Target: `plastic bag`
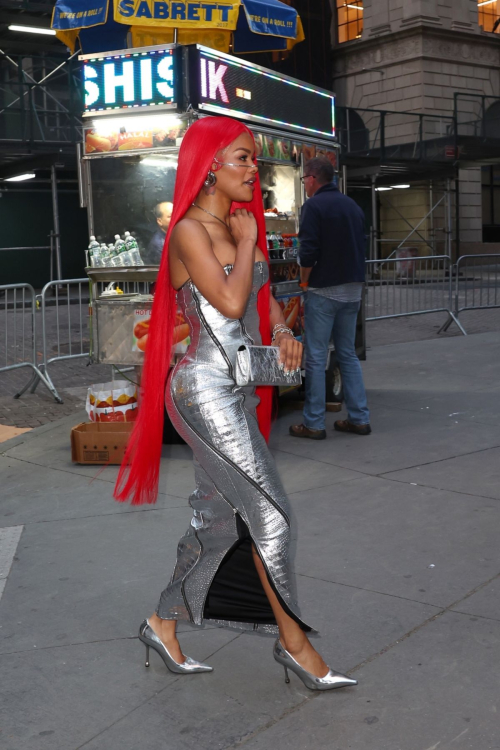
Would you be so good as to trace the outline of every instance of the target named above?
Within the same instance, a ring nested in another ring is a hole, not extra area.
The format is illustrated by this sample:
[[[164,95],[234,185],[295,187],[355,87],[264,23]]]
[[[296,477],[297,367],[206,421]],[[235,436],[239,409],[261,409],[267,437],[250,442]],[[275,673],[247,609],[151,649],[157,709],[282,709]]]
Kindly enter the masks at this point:
[[[134,383],[124,380],[117,380],[112,382],[94,384],[88,387],[86,406],[86,410],[91,421],[100,422],[130,422],[135,421],[137,414],[137,389]]]

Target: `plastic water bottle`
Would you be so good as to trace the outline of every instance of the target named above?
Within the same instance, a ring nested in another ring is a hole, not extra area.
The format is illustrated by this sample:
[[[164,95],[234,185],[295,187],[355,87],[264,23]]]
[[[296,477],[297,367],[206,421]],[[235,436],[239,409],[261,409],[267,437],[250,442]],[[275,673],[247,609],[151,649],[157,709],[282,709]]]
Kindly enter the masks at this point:
[[[112,243],[108,243],[108,250],[110,261],[109,265],[116,267],[122,266],[123,264],[119,253],[115,249],[115,245]]]
[[[100,247],[100,257],[102,266],[106,267],[111,265],[111,259],[107,245],[103,242]]]
[[[100,246],[96,239],[94,235],[90,236],[90,240],[87,251],[87,266],[97,267],[101,265],[100,258]]]
[[[114,246],[115,258],[119,258],[120,265],[125,266],[129,266],[133,265],[132,258],[130,253],[126,247],[126,243],[123,241],[117,233],[115,236],[115,244]]]
[[[134,237],[130,233],[129,231],[125,231],[124,235],[126,248],[131,258],[131,265],[138,266],[145,265],[140,255],[138,244]]]

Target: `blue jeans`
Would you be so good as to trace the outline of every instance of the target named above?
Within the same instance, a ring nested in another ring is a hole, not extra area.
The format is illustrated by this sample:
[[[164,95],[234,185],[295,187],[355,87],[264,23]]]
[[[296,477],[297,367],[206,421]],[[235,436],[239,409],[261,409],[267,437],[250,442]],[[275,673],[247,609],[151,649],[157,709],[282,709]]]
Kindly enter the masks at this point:
[[[355,351],[355,341],[357,317],[360,306],[360,302],[342,302],[329,299],[310,291],[306,293],[305,310],[306,398],[303,412],[305,426],[311,429],[321,430],[325,428],[325,373],[327,362],[329,342],[332,334],[337,359],[342,378],[344,396],[349,421],[354,424],[367,424],[370,420],[361,366]]]

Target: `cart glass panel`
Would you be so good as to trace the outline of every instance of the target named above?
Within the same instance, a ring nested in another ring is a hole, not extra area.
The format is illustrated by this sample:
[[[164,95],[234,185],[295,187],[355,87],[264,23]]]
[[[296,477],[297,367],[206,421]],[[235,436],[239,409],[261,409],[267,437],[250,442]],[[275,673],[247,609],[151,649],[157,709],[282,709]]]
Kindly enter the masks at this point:
[[[137,240],[142,259],[146,265],[159,265],[163,244],[171,213],[177,166],[177,150],[171,153],[137,154],[117,157],[92,159],[90,164],[92,188],[92,202],[94,233],[98,242],[113,243],[115,234],[123,235],[126,230],[130,231]]]

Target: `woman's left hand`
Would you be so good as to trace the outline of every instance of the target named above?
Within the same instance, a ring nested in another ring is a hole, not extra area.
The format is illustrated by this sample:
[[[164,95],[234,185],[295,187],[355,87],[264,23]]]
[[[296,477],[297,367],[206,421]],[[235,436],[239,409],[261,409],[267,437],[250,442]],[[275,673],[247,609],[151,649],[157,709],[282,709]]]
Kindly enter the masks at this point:
[[[278,345],[280,350],[280,362],[284,364],[285,371],[293,371],[301,367],[303,350],[303,346],[301,342],[296,340],[294,337],[287,333],[282,333],[277,338],[276,345]]]

